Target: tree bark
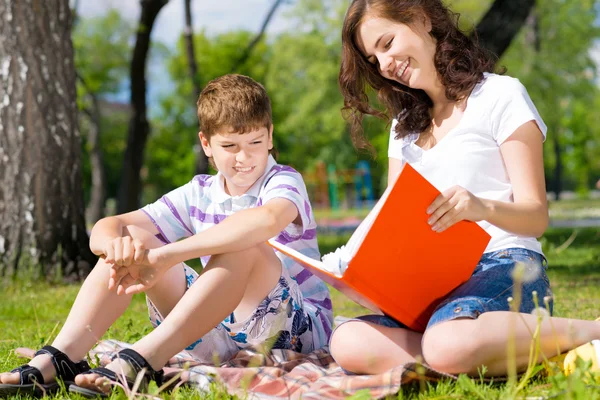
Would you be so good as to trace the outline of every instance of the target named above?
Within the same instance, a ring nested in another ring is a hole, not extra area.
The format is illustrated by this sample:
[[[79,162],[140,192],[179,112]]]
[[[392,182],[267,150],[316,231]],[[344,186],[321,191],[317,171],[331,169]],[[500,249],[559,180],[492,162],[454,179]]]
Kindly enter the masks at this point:
[[[194,89],[194,98],[196,103],[201,91],[201,87],[198,76],[198,70],[195,53],[192,16],[191,7],[191,0],[184,0],[185,16],[185,21],[184,32],[183,34],[186,47],[190,77],[192,81]],[[197,136],[194,148],[196,163],[196,174],[207,174],[209,171],[209,164],[208,159],[203,151],[198,137]]]
[[[495,0],[484,16],[476,26],[475,31],[480,44],[500,58],[507,49],[512,41],[524,24],[531,11],[535,4],[535,0]]]
[[[12,275],[28,268],[47,277],[55,274],[69,279],[80,278],[88,272],[96,259],[89,249],[84,217],[84,210],[80,163],[81,150],[77,116],[75,74],[71,36],[71,13],[68,0],[46,0],[42,1],[16,1],[0,2],[0,123],[0,275]]]
[[[166,4],[168,0],[140,0],[141,6],[141,13],[130,70],[132,115],[129,126],[127,145],[124,158],[118,196],[117,213],[124,213],[138,209],[141,190],[141,178],[140,174],[143,163],[145,148],[150,128],[147,116],[146,91],[146,61],[150,46],[150,36],[154,22],[161,8]]]

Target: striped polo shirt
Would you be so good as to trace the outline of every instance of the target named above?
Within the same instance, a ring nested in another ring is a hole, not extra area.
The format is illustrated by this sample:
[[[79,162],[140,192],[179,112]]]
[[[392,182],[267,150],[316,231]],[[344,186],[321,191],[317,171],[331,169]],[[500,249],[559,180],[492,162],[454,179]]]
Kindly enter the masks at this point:
[[[321,259],[316,238],[316,225],[305,185],[301,175],[291,167],[278,164],[271,155],[263,174],[246,193],[239,196],[231,196],[225,192],[223,174],[211,175],[197,175],[188,183],[168,193],[157,201],[142,208],[158,229],[160,239],[167,243],[191,236],[221,222],[228,216],[240,210],[260,206],[275,198],[284,198],[292,202],[297,208],[302,222],[301,225],[290,224],[274,239],[312,258]],[[331,331],[333,319],[332,306],[327,286],[319,279],[290,258],[276,251],[282,263],[288,270],[292,278],[297,282],[304,297],[304,308],[312,319],[315,348],[327,344]],[[211,256],[201,257],[202,265],[206,265]]]

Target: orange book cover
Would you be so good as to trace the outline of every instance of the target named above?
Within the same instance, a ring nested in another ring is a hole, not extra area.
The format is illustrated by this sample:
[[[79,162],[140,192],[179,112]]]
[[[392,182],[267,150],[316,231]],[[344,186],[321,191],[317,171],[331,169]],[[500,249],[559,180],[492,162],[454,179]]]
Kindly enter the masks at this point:
[[[436,306],[454,289],[470,278],[491,237],[475,222],[462,221],[440,233],[434,232],[428,222],[427,209],[440,192],[411,166],[405,163],[400,174],[382,202],[374,219],[341,276],[327,271],[327,267],[319,260],[315,260],[273,240],[269,241],[270,246],[295,259],[314,274],[359,304],[373,311],[388,315],[416,331],[423,332]]]

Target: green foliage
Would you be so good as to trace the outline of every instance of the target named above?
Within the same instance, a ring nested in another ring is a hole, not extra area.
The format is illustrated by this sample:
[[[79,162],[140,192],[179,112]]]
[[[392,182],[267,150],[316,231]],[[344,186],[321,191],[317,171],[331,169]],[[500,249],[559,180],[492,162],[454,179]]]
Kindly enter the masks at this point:
[[[189,181],[195,172],[195,151],[202,151],[196,146],[199,127],[196,112],[196,101],[192,79],[189,74],[188,63],[184,40],[180,39],[175,49],[165,56],[166,62],[171,79],[174,83],[173,91],[160,100],[160,108],[152,120],[152,130],[145,157],[145,167],[144,180],[146,187],[143,203],[152,201],[161,195]],[[253,37],[250,32],[241,31],[224,33],[211,38],[203,32],[195,33],[194,42],[199,75],[197,79],[202,87],[209,81],[231,71],[242,49],[248,45]],[[250,76],[260,82],[264,81],[264,75],[268,66],[268,46],[263,42],[259,42],[246,62],[241,65],[235,72]]]
[[[596,67],[590,54],[594,41],[600,36],[600,29],[596,24],[598,10],[594,2],[589,0],[581,1],[545,0],[537,3],[535,15],[538,21],[538,28],[532,23],[525,27],[514,41],[500,63],[508,67],[508,74],[519,78],[527,88],[542,117],[548,126],[545,157],[546,174],[551,190],[557,185],[552,179],[557,162],[553,141],[557,139],[564,152],[560,156],[563,162],[568,180],[564,182],[567,187],[576,189],[585,194],[600,175],[600,164],[597,160],[600,129],[595,108],[599,103],[600,95],[596,80]]]
[[[87,89],[78,86],[78,90],[85,92],[89,91],[98,94],[105,94],[118,92],[128,71],[128,65],[131,53],[131,48],[129,40],[133,32],[131,24],[120,15],[118,11],[113,9],[101,16],[92,18],[80,19],[73,32],[73,42],[75,53],[75,64],[77,72],[86,82]]]
[[[107,192],[109,197],[114,197],[118,187],[123,156],[126,145],[128,118],[128,108],[112,104],[105,100],[110,95],[115,95],[121,90],[127,78],[131,53],[130,39],[133,32],[133,26],[115,10],[110,10],[104,15],[92,18],[79,18],[72,35],[74,48],[76,70],[79,77],[77,81],[78,105],[80,109],[92,110],[93,105],[90,95],[98,97],[101,119],[100,144],[104,157],[104,164],[107,182]],[[89,118],[86,113],[81,112],[80,124],[83,140],[82,158],[83,186],[86,200],[88,199],[91,185],[91,173],[89,159],[90,145],[86,142],[89,129]]]

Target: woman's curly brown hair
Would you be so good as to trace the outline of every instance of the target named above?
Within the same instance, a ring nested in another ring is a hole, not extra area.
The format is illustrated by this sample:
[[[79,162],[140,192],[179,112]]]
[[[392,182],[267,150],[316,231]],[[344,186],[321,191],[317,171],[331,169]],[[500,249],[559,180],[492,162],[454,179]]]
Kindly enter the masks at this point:
[[[483,72],[493,72],[496,59],[458,28],[458,14],[452,12],[439,0],[353,0],[346,14],[342,31],[342,58],[339,76],[339,84],[344,100],[343,113],[351,125],[352,140],[356,148],[373,149],[363,134],[362,121],[365,114],[388,120],[393,117],[399,121],[395,128],[396,138],[401,138],[412,132],[422,132],[429,128],[431,123],[430,109],[433,105],[431,100],[423,90],[410,88],[381,76],[376,65],[368,62],[357,43],[360,26],[366,15],[383,18],[410,26],[419,18],[425,16],[430,20],[432,29],[430,35],[436,40],[436,51],[434,59],[434,65],[446,90],[446,97],[450,100],[456,101],[469,94],[476,84],[483,79]],[[386,107],[386,113],[382,112],[370,106],[366,88],[367,84],[377,92],[379,101]]]

